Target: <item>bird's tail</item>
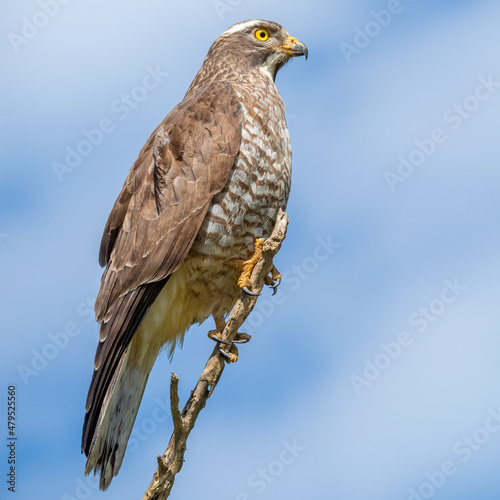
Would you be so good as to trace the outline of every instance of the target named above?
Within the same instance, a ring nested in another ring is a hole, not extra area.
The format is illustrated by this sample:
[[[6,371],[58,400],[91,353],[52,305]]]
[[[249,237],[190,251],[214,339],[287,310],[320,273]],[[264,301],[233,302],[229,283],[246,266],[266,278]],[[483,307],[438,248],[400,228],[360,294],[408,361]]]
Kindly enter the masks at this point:
[[[122,463],[128,440],[131,433],[149,374],[163,342],[154,326],[154,320],[146,321],[148,311],[163,289],[168,279],[143,285],[119,298],[109,311],[110,318],[102,318],[100,329],[100,341],[97,348],[94,363],[94,370],[86,402],[86,411],[82,435],[82,450],[87,456],[85,472],[89,474],[94,468],[95,474],[100,473],[100,488],[104,490],[108,487],[113,477],[117,475]],[[96,310],[100,309],[96,302]]]
[[[141,366],[136,363],[136,358],[130,356],[130,346],[120,360],[113,379],[108,389],[99,415],[99,419],[92,440],[84,472],[88,474],[94,469],[94,474],[100,473],[99,489],[106,490],[114,476],[118,474],[122,463],[127,445],[143,395],[151,366]]]

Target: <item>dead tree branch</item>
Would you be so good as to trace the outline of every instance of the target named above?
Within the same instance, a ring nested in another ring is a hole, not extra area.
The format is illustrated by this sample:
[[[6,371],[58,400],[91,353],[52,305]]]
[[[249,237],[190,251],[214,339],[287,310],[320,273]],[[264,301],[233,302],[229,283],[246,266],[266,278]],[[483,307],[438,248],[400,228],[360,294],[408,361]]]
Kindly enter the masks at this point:
[[[176,475],[182,469],[187,440],[200,412],[204,407],[216,386],[226,365],[216,345],[195,387],[181,413],[179,406],[178,386],[179,378],[173,372],[171,377],[170,390],[171,409],[174,426],[173,432],[166,450],[163,455],[157,457],[158,467],[148,488],[141,500],[164,500],[169,497]],[[264,278],[271,272],[274,257],[280,249],[282,242],[285,238],[288,224],[288,215],[280,210],[272,236],[265,241],[261,257],[254,268],[250,279],[252,292],[260,292],[264,285]],[[256,303],[257,297],[250,296],[242,292],[235,305],[222,334],[223,340],[231,341],[252,310]]]

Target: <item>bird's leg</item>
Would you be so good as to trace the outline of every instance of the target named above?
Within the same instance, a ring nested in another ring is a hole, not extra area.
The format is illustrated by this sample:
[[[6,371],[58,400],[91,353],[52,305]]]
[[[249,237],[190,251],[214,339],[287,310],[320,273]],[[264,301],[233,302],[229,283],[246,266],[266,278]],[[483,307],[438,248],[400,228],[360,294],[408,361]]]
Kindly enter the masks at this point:
[[[222,339],[222,333],[226,325],[223,317],[213,315],[216,326],[216,329],[208,331],[208,337],[216,342],[230,346],[228,351],[219,346],[219,350],[225,359],[227,363],[236,362],[238,358],[238,350],[235,344],[247,343],[251,338],[251,336],[247,334],[238,332],[232,342],[228,342]]]
[[[262,254],[262,250],[264,243],[264,238],[257,238],[255,242],[255,250],[253,256],[248,260],[243,262],[242,270],[241,274],[238,280],[238,285],[243,291],[249,295],[256,296],[261,295],[249,291],[248,287],[251,285],[250,278],[252,272],[255,266],[260,258]]]

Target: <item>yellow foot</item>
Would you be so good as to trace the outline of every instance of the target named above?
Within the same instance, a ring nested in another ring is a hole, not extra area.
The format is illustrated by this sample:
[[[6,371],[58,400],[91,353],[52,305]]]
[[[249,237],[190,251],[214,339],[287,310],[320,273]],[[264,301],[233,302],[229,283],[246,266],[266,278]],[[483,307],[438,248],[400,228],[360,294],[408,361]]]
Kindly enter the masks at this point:
[[[226,345],[230,345],[232,343],[224,341],[222,338],[221,332],[220,332],[217,330],[210,330],[208,333],[208,337],[213,341],[222,343]]]
[[[251,336],[249,334],[237,332],[235,336],[231,343],[227,341],[222,339],[222,334],[217,330],[210,330],[208,333],[208,337],[213,341],[221,343],[225,345],[231,345],[232,343],[239,344],[243,344],[248,342],[251,340]]]
[[[238,286],[244,289],[250,287],[250,277],[255,266],[262,254],[262,250],[264,243],[264,239],[258,237],[255,242],[255,248],[254,255],[248,260],[243,263],[243,268],[240,276],[238,280]]]
[[[241,343],[246,343],[251,339],[250,335],[243,333],[237,333],[228,351],[220,347],[219,349],[227,364],[238,361],[238,351],[236,343],[243,344]]]
[[[215,330],[213,330],[208,333],[209,338],[219,343],[229,346],[228,350],[222,346],[219,346],[219,351],[225,360],[228,364],[234,362],[238,361],[238,350],[235,343],[231,342],[227,342],[221,339],[221,334]],[[239,343],[245,343],[250,340],[250,336],[246,334],[239,333],[238,332],[233,342]]]
[[[272,295],[276,294],[278,286],[279,286],[281,282],[282,276],[274,265],[273,266],[270,275],[271,276],[266,276],[264,279],[264,283],[274,290],[273,291]]]
[[[221,318],[214,318],[216,325],[216,329],[208,332],[208,337],[215,342],[230,346],[228,350],[224,349],[223,346],[219,346],[219,350],[222,355],[227,363],[236,362],[238,358],[238,350],[235,344],[237,343],[240,344],[247,343],[251,338],[251,336],[247,334],[238,332],[232,342],[228,342],[222,339],[222,331],[224,330],[225,324],[224,320]]]
[[[236,346],[237,345],[231,344],[229,351],[227,351],[221,347],[219,350],[223,357],[227,364],[234,363],[238,360],[238,350]]]

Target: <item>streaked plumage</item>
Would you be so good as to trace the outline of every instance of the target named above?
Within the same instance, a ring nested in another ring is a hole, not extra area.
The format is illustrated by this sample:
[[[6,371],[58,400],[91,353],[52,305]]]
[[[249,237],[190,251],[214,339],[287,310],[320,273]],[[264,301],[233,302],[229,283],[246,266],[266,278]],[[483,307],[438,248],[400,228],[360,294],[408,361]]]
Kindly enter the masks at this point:
[[[239,272],[228,263],[249,258],[253,252],[255,239],[270,236],[279,208],[285,209],[289,195],[291,176],[291,152],[283,102],[274,83],[276,72],[291,56],[307,54],[307,49],[276,23],[256,20],[234,25],[215,41],[182,102],[176,106],[152,134],[133,165],[109,217],[102,240],[99,261],[105,268],[96,302],[96,317],[101,326],[92,380],[87,400],[82,447],[88,458],[85,470],[101,472],[100,488],[106,489],[121,464],[149,373],[161,348],[166,345],[171,353],[192,323],[201,323],[210,316],[223,317],[230,311],[240,291],[237,282]],[[268,31],[269,40],[258,40],[256,30]]]

